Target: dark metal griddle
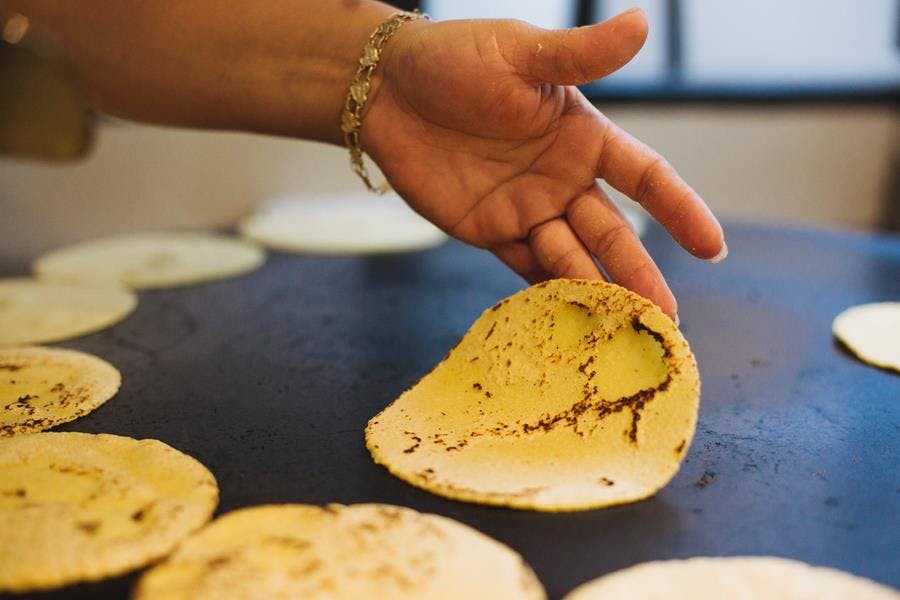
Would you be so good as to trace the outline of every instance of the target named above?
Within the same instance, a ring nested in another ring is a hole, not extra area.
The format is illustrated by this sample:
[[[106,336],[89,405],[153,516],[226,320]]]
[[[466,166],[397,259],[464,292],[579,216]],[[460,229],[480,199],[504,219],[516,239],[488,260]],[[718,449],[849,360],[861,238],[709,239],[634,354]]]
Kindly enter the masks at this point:
[[[276,502],[390,502],[458,519],[515,548],[532,565],[553,599],[593,577],[643,561],[700,555],[775,555],[836,567],[900,587],[900,375],[860,364],[833,341],[829,327],[834,316],[848,305],[900,298],[900,239],[813,231],[729,226],[730,258],[720,265],[703,264],[680,251],[657,229],[650,232],[648,243],[679,298],[682,327],[698,359],[703,385],[698,431],[679,475],[653,499],[609,509],[565,514],[545,514],[471,505],[439,498],[405,484],[372,463],[364,445],[363,428],[368,420],[441,359],[483,309],[521,288],[523,284],[488,254],[454,243],[418,254],[365,258],[330,258],[271,255],[262,270],[231,281],[142,294],[137,312],[114,328],[64,344],[108,359],[123,372],[120,394],[89,416],[57,429],[160,439],[204,462],[216,476],[222,489],[219,513],[248,505]],[[135,580],[135,574],[28,598],[125,598]]]

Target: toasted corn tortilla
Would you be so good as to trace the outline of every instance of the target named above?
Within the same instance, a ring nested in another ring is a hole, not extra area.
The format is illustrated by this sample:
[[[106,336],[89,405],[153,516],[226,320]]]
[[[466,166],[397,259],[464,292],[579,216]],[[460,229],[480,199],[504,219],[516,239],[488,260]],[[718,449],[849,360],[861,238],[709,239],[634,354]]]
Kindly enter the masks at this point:
[[[374,504],[317,506],[296,504],[261,506],[229,512],[184,542],[173,556],[141,577],[134,596],[135,600],[168,600],[202,598],[327,598],[332,600],[368,598],[413,599],[476,598],[541,599],[546,596],[534,573],[513,550],[457,521],[396,506]]]
[[[441,243],[447,238],[441,231],[413,211],[395,193],[385,196],[338,196],[321,199],[286,199],[264,206],[241,223],[240,228],[242,235],[269,248],[287,252],[334,255],[375,254],[405,252],[430,248]]]
[[[110,364],[94,356],[76,351],[57,348],[25,347],[0,348],[0,437],[41,431],[75,419],[90,412],[105,402],[117,392],[121,383],[120,373]]]
[[[195,460],[161,442],[100,434],[46,432],[0,439],[0,591],[23,591],[54,588],[76,582],[110,577],[144,565],[169,553],[177,543],[208,520],[217,504],[218,492],[212,473]]]
[[[133,292],[118,287],[108,286],[97,287],[48,282],[25,278],[0,279],[0,345],[15,345],[61,341],[104,329],[125,318],[136,306],[137,298]]]
[[[816,567],[798,561],[772,557],[699,557],[685,560],[674,560],[645,563],[609,574],[578,587],[566,596],[565,600],[757,600],[847,600],[896,600],[900,595],[894,590],[872,581],[830,568]]]
[[[875,366],[900,372],[900,302],[883,302],[854,306],[844,311],[835,318],[832,328],[834,335],[862,361]]]
[[[39,277],[50,280],[97,284],[121,284],[133,289],[145,289],[173,287],[229,278],[254,270],[264,262],[264,252],[256,246],[240,240],[210,233],[173,231],[165,232],[137,233],[82,242],[52,251],[40,257],[34,264],[34,271]]]
[[[635,501],[652,495],[675,475],[691,441],[697,418],[700,383],[693,355],[674,323],[651,302],[617,285],[587,280],[555,280],[524,290],[487,310],[438,366],[367,424],[366,441],[373,458],[403,480],[439,495],[472,502],[548,511],[579,510]]]

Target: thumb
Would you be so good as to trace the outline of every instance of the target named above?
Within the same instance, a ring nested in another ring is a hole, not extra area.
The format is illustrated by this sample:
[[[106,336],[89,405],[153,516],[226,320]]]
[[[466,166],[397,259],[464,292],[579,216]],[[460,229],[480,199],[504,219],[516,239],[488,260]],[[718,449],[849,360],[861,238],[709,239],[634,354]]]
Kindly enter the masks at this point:
[[[579,85],[601,78],[614,72],[629,62],[643,46],[648,32],[648,24],[644,13],[639,9],[630,9],[602,23],[576,28],[557,30],[532,29],[523,39],[527,51],[520,49],[519,54],[523,61],[520,69],[525,75],[537,81],[565,85]]]

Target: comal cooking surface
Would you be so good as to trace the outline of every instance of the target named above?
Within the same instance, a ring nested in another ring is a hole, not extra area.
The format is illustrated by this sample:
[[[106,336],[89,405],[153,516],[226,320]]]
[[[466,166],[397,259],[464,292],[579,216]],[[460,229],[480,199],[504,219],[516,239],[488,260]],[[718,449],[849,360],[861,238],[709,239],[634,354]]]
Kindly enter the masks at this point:
[[[484,309],[525,285],[490,255],[455,242],[422,253],[371,258],[324,258],[271,254],[263,269],[238,279],[192,287],[141,293],[137,312],[114,328],[60,345],[95,353],[116,365],[124,375],[121,393],[91,414],[56,430],[109,433],[161,440],[201,460],[215,475],[221,488],[220,513],[248,505],[278,502],[393,503],[458,519],[515,548],[532,565],[553,599],[596,576],[644,561],[701,555],[775,555],[835,567],[900,587],[900,375],[860,364],[832,340],[831,319],[851,304],[900,299],[900,239],[735,225],[726,228],[731,254],[722,265],[704,264],[676,248],[660,230],[651,230],[647,242],[679,299],[682,328],[698,359],[703,386],[698,431],[678,476],[654,498],[634,504],[586,512],[550,514],[478,506],[443,499],[405,484],[372,462],[363,442],[366,422],[437,363]],[[135,574],[28,598],[126,598],[136,578]]]

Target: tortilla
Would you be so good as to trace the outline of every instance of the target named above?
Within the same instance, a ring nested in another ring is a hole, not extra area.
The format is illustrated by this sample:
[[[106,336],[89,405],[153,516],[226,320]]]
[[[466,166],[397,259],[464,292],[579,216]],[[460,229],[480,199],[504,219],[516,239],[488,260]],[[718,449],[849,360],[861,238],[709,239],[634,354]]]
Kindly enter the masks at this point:
[[[312,506],[299,504],[261,506],[234,511],[218,519],[183,543],[171,558],[146,573],[139,582],[133,600],[168,600],[202,598],[311,598],[346,599],[371,598],[410,599],[475,598],[542,599],[546,596],[534,573],[513,550],[461,523],[436,515],[419,513],[408,508],[378,504]]]
[[[264,252],[256,246],[240,240],[209,233],[174,231],[173,232],[137,233],[88,241],[64,247],[45,254],[34,263],[34,271],[40,278],[69,282],[99,284],[117,283],[135,289],[169,288],[229,278],[257,269],[265,260]]]
[[[40,281],[26,278],[0,279],[0,345],[12,345],[54,342],[72,338],[104,329],[123,319],[134,310],[138,298],[130,291],[116,287],[90,287]]]
[[[169,553],[177,543],[208,520],[217,504],[218,492],[213,475],[197,461],[156,440],[138,440],[114,435],[46,432],[0,439],[0,591],[23,591],[54,588],[80,581],[95,580],[117,575],[146,564]]]
[[[269,204],[242,222],[240,228],[242,235],[269,248],[287,252],[332,255],[376,254],[405,252],[426,249],[441,243],[447,238],[442,232],[410,209],[395,193],[387,196],[339,196],[320,199],[286,199]]]
[[[816,567],[798,561],[772,557],[724,557],[710,558],[700,557],[683,560],[649,562],[612,573],[578,587],[567,595],[564,600],[718,600],[723,598],[768,600],[774,598],[781,600],[875,600],[900,598],[896,591],[872,581],[830,568]]]
[[[45,430],[87,414],[115,395],[121,384],[120,374],[112,365],[94,356],[80,352],[57,348],[13,347],[0,349],[0,437]]]
[[[833,334],[862,361],[875,366],[900,372],[900,302],[882,302],[855,306],[847,309],[836,317],[832,326]]]
[[[634,293],[610,283],[582,280],[554,280],[527,289],[486,310],[447,357],[412,388],[370,421],[366,430],[367,445],[375,461],[405,481],[439,495],[472,502],[546,511],[580,510],[636,501],[652,495],[675,475],[691,441],[697,420],[700,382],[693,354],[673,322],[656,306]]]

